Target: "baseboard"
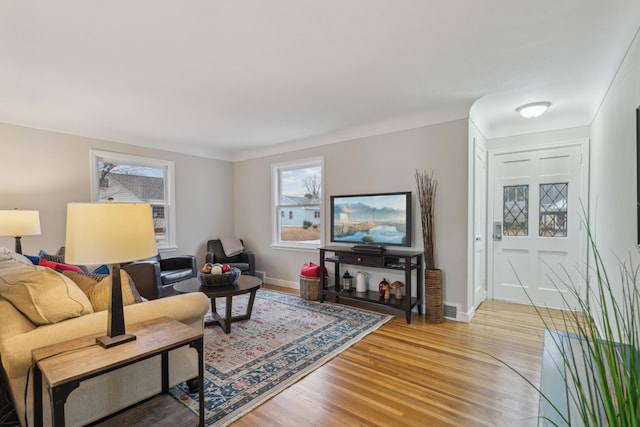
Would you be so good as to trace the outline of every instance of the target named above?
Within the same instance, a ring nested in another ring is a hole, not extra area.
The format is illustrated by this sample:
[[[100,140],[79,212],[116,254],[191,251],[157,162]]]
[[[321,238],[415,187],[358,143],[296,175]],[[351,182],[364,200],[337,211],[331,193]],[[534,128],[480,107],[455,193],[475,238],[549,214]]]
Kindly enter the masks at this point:
[[[295,289],[299,289],[300,285],[299,282],[294,282],[277,279],[273,278],[265,277],[265,279],[263,279],[263,283],[267,283],[271,285],[274,285],[289,288]]]
[[[444,317],[449,320],[457,321],[467,323],[469,323],[473,317],[475,313],[475,309],[471,307],[471,310],[467,312],[461,312],[459,304],[454,303],[450,303],[444,302],[444,308],[445,312]]]

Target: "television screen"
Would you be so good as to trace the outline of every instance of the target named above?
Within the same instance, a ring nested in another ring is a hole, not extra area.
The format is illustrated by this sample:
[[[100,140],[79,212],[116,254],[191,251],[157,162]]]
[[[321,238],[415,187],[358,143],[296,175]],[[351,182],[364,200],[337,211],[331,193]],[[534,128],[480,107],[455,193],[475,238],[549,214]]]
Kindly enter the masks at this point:
[[[350,243],[356,245],[374,245],[385,246],[390,245],[411,247],[411,202],[412,196],[411,192],[398,192],[394,193],[365,194],[357,195],[331,196],[331,242]]]

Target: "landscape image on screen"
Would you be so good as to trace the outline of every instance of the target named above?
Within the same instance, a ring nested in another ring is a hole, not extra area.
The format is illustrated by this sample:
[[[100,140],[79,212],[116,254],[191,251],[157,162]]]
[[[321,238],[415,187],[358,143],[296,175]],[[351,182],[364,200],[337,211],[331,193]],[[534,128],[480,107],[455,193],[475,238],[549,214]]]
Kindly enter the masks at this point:
[[[338,242],[347,242],[356,244],[407,245],[407,194],[401,193],[397,194],[352,196],[333,196],[332,240]]]

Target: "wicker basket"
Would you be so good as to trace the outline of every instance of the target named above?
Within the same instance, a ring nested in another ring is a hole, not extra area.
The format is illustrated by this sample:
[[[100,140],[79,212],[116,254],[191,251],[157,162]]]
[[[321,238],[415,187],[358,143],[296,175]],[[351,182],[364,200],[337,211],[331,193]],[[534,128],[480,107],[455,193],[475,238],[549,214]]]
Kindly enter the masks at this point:
[[[320,277],[310,277],[300,275],[300,297],[306,300],[317,301],[321,300],[320,299]],[[328,280],[328,278],[325,279]]]
[[[444,311],[442,291],[442,271],[438,269],[426,269],[425,271],[426,317],[427,321],[433,323],[440,323],[443,321]]]

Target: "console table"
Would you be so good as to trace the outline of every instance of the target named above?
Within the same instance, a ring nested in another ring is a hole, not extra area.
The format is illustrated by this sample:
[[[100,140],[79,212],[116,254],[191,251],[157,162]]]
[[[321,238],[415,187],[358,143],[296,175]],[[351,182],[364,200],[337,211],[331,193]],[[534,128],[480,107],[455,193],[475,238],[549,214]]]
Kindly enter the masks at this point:
[[[335,296],[338,302],[340,297],[388,306],[405,311],[407,323],[411,323],[411,311],[413,307],[417,306],[419,314],[422,315],[423,289],[422,258],[423,253],[419,251],[387,251],[380,253],[360,252],[348,247],[338,246],[328,246],[319,248],[320,254],[320,272],[324,271],[325,263],[330,262],[335,263],[334,284],[330,285],[321,273],[321,293],[320,302],[324,301],[327,296]],[[391,295],[390,299],[386,300],[380,294],[378,290],[369,290],[365,292],[358,292],[354,289],[350,291],[342,291],[340,287],[340,264],[346,264],[366,267],[370,267],[401,271],[405,272],[405,296],[396,300],[395,295]],[[412,298],[412,273],[415,269],[417,278],[416,291],[416,296]]]
[[[36,426],[43,426],[42,409],[42,380],[46,383],[52,405],[52,421],[54,426],[65,426],[64,405],[69,394],[79,386],[80,382],[146,359],[161,354],[162,393],[169,393],[169,366],[168,355],[169,351],[186,345],[195,348],[198,353],[199,411],[199,425],[204,427],[203,340],[202,333],[178,321],[165,317],[126,326],[128,332],[136,335],[136,340],[110,348],[103,348],[95,343],[96,335],[71,340],[61,343],[32,350],[32,358],[34,362],[34,417]]]

